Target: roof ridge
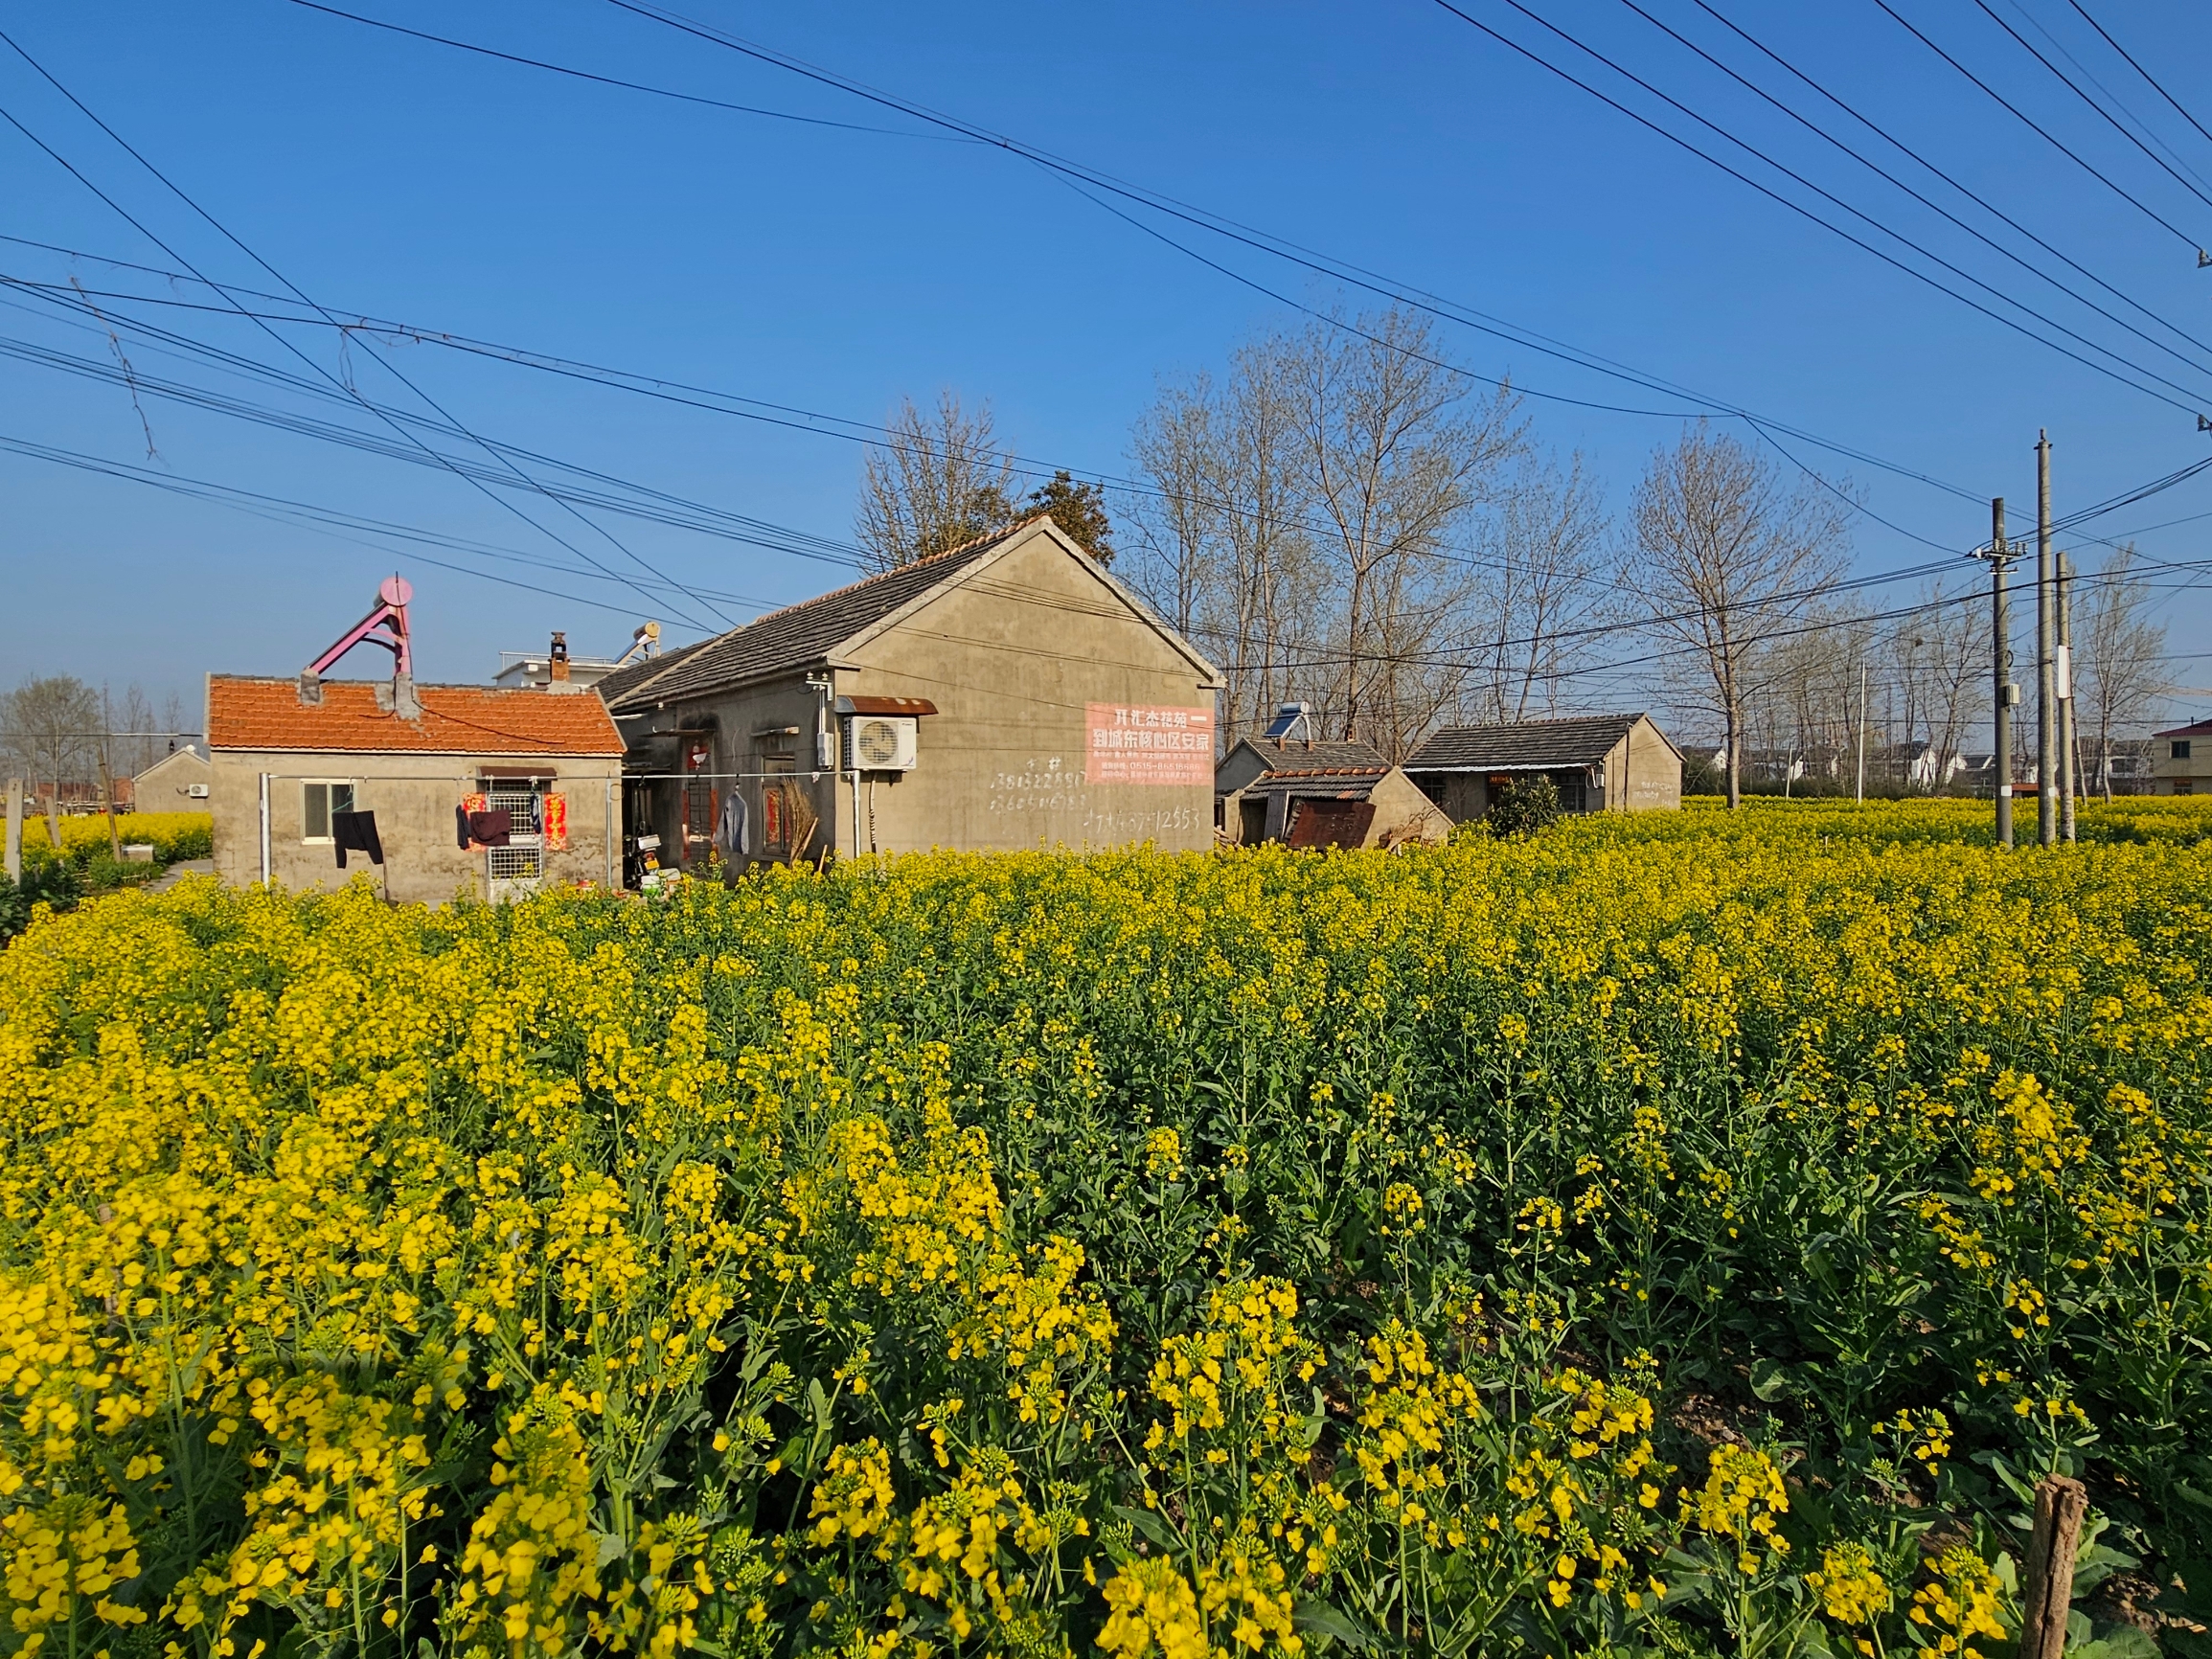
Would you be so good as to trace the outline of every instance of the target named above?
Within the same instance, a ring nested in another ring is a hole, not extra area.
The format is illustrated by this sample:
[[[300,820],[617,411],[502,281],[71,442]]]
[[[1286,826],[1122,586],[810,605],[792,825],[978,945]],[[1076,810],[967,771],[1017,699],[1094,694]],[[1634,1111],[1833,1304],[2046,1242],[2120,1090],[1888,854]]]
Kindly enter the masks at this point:
[[[1039,513],[1013,525],[982,534],[957,545],[896,564],[818,595],[761,614],[727,633],[736,633],[806,607],[842,597],[923,566],[949,559],[1011,535],[1042,518],[1050,518],[1049,513]]]

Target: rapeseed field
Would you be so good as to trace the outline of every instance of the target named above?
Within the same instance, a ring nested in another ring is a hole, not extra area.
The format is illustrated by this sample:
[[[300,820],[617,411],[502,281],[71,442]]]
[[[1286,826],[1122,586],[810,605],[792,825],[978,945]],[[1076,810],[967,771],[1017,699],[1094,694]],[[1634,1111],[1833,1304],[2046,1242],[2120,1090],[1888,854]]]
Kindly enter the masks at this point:
[[[2087,809],[2081,847],[2000,853],[1972,804],[1692,811],[1394,854],[917,856],[635,899],[590,894],[438,912],[187,883],[44,919],[0,955],[0,1555],[9,1606],[0,1651],[56,1659],[422,1659],[513,1656],[1485,1654],[2005,1655],[2013,1649],[2027,1491],[2052,1470],[2085,1478],[2093,1509],[2077,1590],[2083,1653],[2204,1652],[2212,1592],[2212,812],[2178,802]]]

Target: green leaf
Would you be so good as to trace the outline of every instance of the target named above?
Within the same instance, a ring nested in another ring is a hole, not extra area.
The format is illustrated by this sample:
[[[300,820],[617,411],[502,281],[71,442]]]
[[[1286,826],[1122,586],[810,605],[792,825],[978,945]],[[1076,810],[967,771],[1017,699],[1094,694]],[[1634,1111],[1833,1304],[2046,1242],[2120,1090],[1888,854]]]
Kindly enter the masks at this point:
[[[1154,1511],[1117,1504],[1113,1506],[1115,1513],[1149,1540],[1164,1550],[1175,1549],[1175,1540],[1161,1516]]]
[[[1293,1610],[1293,1624],[1303,1634],[1331,1638],[1357,1650],[1365,1650],[1380,1644],[1380,1636],[1321,1597],[1300,1598]]]
[[[1750,1384],[1753,1395],[1762,1401],[1770,1403],[1781,1398],[1788,1388],[1787,1369],[1778,1361],[1771,1358],[1762,1358],[1754,1363],[1750,1371]]]

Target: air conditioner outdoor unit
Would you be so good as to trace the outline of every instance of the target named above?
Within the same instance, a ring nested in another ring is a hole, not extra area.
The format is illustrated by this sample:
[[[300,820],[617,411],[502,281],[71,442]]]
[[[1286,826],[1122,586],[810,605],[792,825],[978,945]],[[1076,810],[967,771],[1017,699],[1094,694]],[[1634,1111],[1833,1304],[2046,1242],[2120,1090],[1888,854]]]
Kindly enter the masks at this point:
[[[189,785],[186,792],[191,799],[209,799],[210,791],[209,784],[202,783],[196,783]]]
[[[912,716],[855,716],[850,718],[849,737],[850,766],[856,771],[902,771],[912,769],[917,763],[918,719]]]

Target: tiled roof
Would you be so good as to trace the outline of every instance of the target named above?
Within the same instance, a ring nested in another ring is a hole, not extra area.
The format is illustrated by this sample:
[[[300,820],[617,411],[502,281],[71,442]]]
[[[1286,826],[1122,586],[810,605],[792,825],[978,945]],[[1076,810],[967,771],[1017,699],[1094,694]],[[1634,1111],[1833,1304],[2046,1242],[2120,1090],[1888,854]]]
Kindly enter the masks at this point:
[[[297,680],[211,675],[208,686],[208,739],[212,749],[255,750],[599,756],[620,757],[625,746],[604,705],[595,695],[468,686],[419,685],[422,717],[408,721],[378,706],[378,691],[390,692],[386,682],[325,681],[319,705],[301,702]]]
[[[642,685],[715,642],[710,638],[653,655],[642,657],[604,675],[592,685],[608,708]]]
[[[1439,770],[1519,769],[1594,764],[1602,761],[1642,716],[1639,713],[1522,722],[1503,725],[1448,727],[1440,731],[1421,744],[1404,763],[1407,771]]]
[[[2198,736],[2212,736],[2212,718],[2183,726],[2158,732],[2152,735],[2156,739],[2188,738]]]
[[[1278,741],[1269,739],[1247,739],[1237,744],[1261,759],[1266,765],[1266,777],[1279,777],[1288,773],[1308,772],[1334,773],[1388,770],[1389,761],[1379,750],[1360,740]]]
[[[1284,795],[1297,797],[1334,797],[1364,800],[1388,775],[1389,767],[1383,766],[1352,770],[1326,770],[1274,773],[1264,776],[1249,786],[1246,792],[1253,795]]]
[[[661,657],[662,671],[618,684],[619,675],[610,675],[597,686],[608,708],[628,714],[767,676],[815,666],[838,645],[880,621],[970,565],[1036,521],[1032,519],[941,554],[898,567],[817,598],[764,616],[673,657]]]

